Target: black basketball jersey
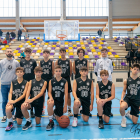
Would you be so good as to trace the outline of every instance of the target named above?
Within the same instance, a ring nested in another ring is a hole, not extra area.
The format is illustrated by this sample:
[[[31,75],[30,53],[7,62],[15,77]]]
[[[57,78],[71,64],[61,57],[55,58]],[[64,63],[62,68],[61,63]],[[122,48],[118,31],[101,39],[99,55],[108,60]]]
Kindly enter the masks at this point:
[[[34,70],[37,65],[36,61],[34,59],[30,59],[28,62],[26,59],[22,59],[20,62],[20,66],[24,68],[25,74],[23,76],[24,79],[28,81],[29,81],[35,78]]]
[[[90,101],[90,97],[91,89],[92,80],[87,78],[86,81],[84,81],[80,78],[78,78],[76,79],[77,85],[77,90],[76,91],[77,97],[81,99],[86,101]]]
[[[99,88],[99,98],[103,99],[107,99],[107,98],[111,97],[111,92],[112,82],[110,81],[108,81],[107,85],[104,85],[102,81],[101,80],[98,84]]]
[[[87,59],[83,58],[82,60],[78,59],[75,60],[75,70],[76,72],[75,79],[80,77],[81,75],[79,72],[80,68],[84,66],[88,67],[87,66]]]
[[[17,80],[13,80],[12,82],[13,88],[12,96],[12,100],[16,100],[17,99],[21,96],[23,95],[24,90],[27,83],[27,82],[28,81],[24,80],[19,84]],[[19,102],[22,102],[26,99],[23,99]]]
[[[56,78],[54,78],[51,80],[52,90],[52,96],[55,102],[55,104],[58,104],[63,105],[64,104],[64,100],[65,88],[66,80],[63,78],[59,81],[56,80]]]
[[[63,60],[59,59],[58,61],[58,65],[60,65],[62,69],[62,73],[61,75],[64,79],[65,78],[70,76],[70,60],[69,59]]]
[[[46,63],[44,60],[40,61],[40,66],[42,67],[43,71],[43,73],[41,77],[43,78],[41,79],[45,79],[43,80],[47,81],[51,79],[52,79],[52,60],[49,59]],[[48,83],[47,82],[47,84],[48,84]]]
[[[139,77],[136,79],[135,80],[130,77],[127,79],[127,92],[126,97],[127,97],[132,100],[133,100],[135,104],[139,106],[140,104],[140,78]]]
[[[39,81],[38,81],[35,79],[32,80],[32,81],[30,95],[31,93],[31,98],[33,98],[39,94],[40,93],[45,81],[42,79]],[[44,95],[42,96],[33,102],[36,103],[42,103],[44,100]]]

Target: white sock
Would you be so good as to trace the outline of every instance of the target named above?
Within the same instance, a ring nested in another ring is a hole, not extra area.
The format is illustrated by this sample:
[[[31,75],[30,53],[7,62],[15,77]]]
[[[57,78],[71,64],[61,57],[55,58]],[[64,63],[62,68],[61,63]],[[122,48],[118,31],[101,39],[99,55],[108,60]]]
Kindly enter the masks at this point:
[[[8,122],[13,122],[12,116],[9,120],[7,117]]]
[[[68,110],[71,110],[71,106],[68,106]]]
[[[53,115],[51,115],[50,117],[49,115],[49,120],[53,120]]]
[[[30,118],[29,117],[28,119],[25,120],[31,122]]]
[[[121,119],[125,119],[125,115],[121,117],[123,118]]]

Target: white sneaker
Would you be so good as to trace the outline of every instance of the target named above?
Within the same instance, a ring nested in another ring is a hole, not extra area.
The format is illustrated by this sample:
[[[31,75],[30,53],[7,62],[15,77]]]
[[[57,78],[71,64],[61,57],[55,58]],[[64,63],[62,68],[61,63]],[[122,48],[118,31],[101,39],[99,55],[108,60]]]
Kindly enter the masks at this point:
[[[71,111],[72,110],[68,110],[68,116],[73,116],[73,115]]]
[[[78,119],[75,117],[74,117],[72,125],[73,127],[77,127]]]
[[[82,106],[79,108],[79,110],[78,114],[81,114]]]
[[[126,118],[124,119],[122,119],[121,124],[122,127],[126,127]]]
[[[128,119],[132,119],[130,117],[130,110],[128,110],[125,114],[125,115]]]

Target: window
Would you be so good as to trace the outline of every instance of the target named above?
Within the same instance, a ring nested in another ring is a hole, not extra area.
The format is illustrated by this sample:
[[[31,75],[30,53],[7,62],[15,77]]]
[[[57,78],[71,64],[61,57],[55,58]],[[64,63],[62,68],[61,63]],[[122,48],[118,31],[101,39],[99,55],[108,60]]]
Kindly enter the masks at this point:
[[[66,0],[66,16],[108,16],[108,0]]]
[[[60,0],[20,0],[20,17],[31,17],[46,16],[60,16]]]

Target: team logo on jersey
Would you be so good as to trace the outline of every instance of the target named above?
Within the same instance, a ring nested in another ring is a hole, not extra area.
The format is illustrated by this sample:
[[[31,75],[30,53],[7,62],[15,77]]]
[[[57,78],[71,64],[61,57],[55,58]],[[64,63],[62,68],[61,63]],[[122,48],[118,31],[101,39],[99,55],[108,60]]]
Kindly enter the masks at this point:
[[[83,61],[83,65],[84,64],[87,62]]]
[[[61,82],[61,86],[65,85],[63,84],[65,83]]]
[[[32,64],[32,62],[29,63]]]
[[[41,82],[40,86],[42,87],[43,85]]]
[[[17,83],[13,84],[16,85],[17,85]]]
[[[100,87],[103,88],[103,86]]]
[[[140,81],[137,81],[137,84],[140,84]]]
[[[105,94],[105,99],[109,98],[108,97],[108,94]]]
[[[23,84],[22,86],[23,90],[25,87]]]
[[[22,62],[25,63],[25,62],[26,61]]]
[[[12,69],[12,65],[9,65],[8,68],[8,70],[11,70]]]
[[[67,60],[66,63],[67,64],[68,64]]]
[[[78,82],[81,83],[82,83],[82,81]]]
[[[53,82],[54,85],[56,82]]]
[[[89,82],[87,82],[87,86],[89,86]]]
[[[111,89],[111,86],[108,86],[108,89]]]

